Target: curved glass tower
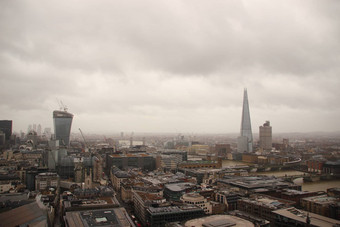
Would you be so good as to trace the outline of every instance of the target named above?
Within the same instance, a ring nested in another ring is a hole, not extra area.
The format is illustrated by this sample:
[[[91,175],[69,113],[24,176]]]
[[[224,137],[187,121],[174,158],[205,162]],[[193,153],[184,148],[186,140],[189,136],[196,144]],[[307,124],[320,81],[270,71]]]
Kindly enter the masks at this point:
[[[247,89],[244,89],[243,107],[242,114],[241,127],[240,132],[240,136],[238,139],[238,151],[241,152],[252,152],[253,150],[253,138],[252,133],[250,116],[249,105],[248,100]]]
[[[70,139],[70,134],[73,117],[73,114],[69,113],[65,111],[61,111],[55,110],[57,111],[53,111],[54,129],[55,136],[56,140],[60,140],[60,144],[68,147]]]

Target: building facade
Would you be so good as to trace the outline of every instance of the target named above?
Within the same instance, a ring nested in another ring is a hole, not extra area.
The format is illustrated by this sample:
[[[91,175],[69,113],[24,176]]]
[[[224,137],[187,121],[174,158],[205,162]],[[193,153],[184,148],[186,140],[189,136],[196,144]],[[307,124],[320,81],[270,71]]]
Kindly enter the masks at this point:
[[[247,91],[246,88],[244,91],[243,106],[241,124],[240,136],[238,138],[238,144],[237,146],[238,152],[252,152],[253,150],[253,138],[251,124],[249,106]]]
[[[53,112],[54,127],[55,139],[60,141],[60,145],[69,146],[71,127],[73,118],[73,114],[69,113],[65,111],[59,111],[57,110]]]
[[[267,121],[263,124],[264,125],[259,127],[259,145],[262,150],[266,151],[270,151],[272,148],[272,128],[269,121]]]
[[[5,134],[5,138],[6,140],[10,140],[10,138],[12,134],[12,120],[0,120],[0,131],[1,131]]]

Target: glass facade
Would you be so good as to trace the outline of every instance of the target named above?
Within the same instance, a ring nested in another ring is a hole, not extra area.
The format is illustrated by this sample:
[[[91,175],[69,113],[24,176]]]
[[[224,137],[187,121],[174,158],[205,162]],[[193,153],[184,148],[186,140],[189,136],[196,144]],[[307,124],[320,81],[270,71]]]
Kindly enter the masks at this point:
[[[70,138],[70,134],[73,117],[73,115],[72,114],[65,111],[55,111],[53,112],[54,126],[54,131],[56,140],[60,140],[60,145],[68,146],[69,144]]]
[[[245,88],[244,93],[243,106],[242,117],[240,135],[240,137],[245,137],[247,138],[245,144],[241,144],[239,143],[244,143],[243,140],[238,141],[239,145],[238,147],[242,147],[242,148],[246,147],[248,149],[246,150],[244,151],[250,152],[254,151],[253,150],[253,139],[251,125],[250,115],[248,99],[247,91]],[[241,150],[242,153],[244,150]]]

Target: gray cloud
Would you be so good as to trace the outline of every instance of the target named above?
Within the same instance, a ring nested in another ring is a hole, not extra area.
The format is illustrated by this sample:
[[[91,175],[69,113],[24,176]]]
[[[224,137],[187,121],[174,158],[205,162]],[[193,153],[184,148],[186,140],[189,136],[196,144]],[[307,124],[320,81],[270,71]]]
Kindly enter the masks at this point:
[[[58,107],[56,98],[63,100],[76,116],[74,124],[95,132],[128,130],[143,131],[234,132],[239,130],[243,88],[248,87],[253,126],[262,124],[264,120],[270,119],[276,131],[339,130],[340,105],[338,101],[340,78],[340,38],[340,3],[336,1],[279,1],[273,2],[264,0],[252,1],[222,1],[218,2],[194,1],[148,1],[47,1],[0,1],[0,75],[1,91],[0,114],[3,118],[14,119],[14,130],[26,129],[27,125],[39,121],[47,126],[52,126],[51,112]]]

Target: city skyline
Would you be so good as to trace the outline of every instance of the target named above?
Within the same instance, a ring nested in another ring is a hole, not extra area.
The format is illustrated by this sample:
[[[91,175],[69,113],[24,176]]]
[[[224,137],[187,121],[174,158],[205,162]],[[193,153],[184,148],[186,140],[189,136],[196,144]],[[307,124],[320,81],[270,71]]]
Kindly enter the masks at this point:
[[[174,1],[137,1],[121,2],[63,1],[43,1],[19,3],[15,1],[1,1],[0,6],[0,28],[3,34],[0,40],[0,83],[6,85],[1,89],[0,116],[4,119],[13,120],[13,132],[25,131],[31,122],[38,122],[45,127],[53,127],[52,112],[59,108],[56,98],[63,101],[74,115],[72,133],[81,128],[88,133],[129,132],[218,133],[238,133],[240,125],[240,114],[242,110],[242,91],[245,86],[250,94],[252,128],[258,128],[265,120],[270,120],[274,134],[288,132],[337,132],[340,128],[339,77],[340,45],[339,16],[340,2],[327,0],[322,2],[314,1],[248,1],[216,2],[194,1],[190,2]]]

